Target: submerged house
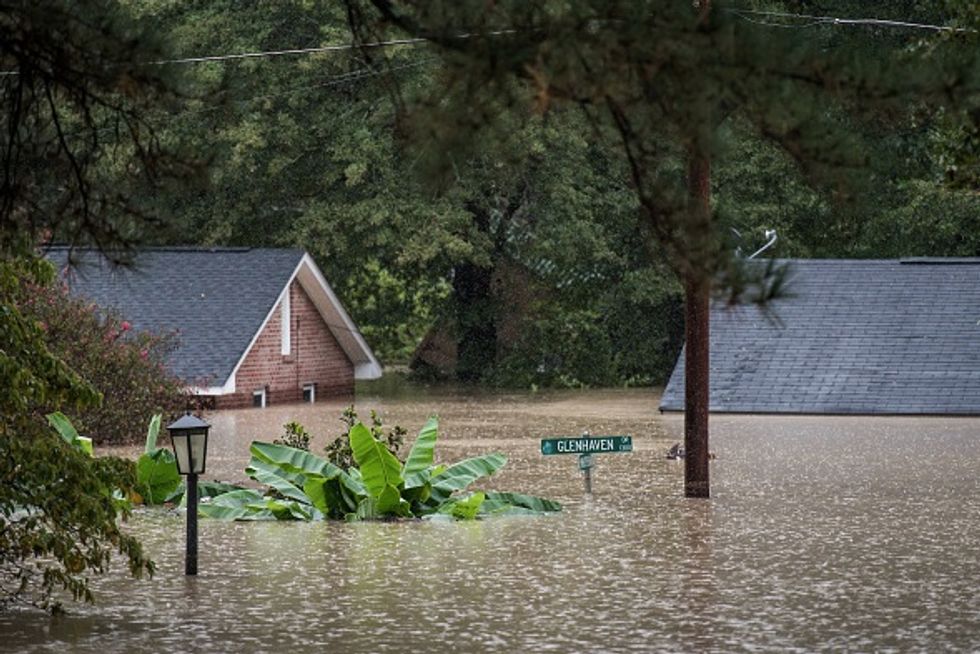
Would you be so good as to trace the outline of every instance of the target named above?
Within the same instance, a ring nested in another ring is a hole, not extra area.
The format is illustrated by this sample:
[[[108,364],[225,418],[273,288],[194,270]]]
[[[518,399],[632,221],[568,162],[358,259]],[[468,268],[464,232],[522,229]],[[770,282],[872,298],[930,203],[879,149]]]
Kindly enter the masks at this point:
[[[919,258],[896,260],[789,260],[787,296],[773,301],[768,313],[755,306],[712,306],[710,317],[710,408],[711,412],[751,413],[980,415],[980,258]],[[661,411],[684,411],[684,355],[683,351],[660,401]]]
[[[101,306],[118,310],[138,330],[179,331],[179,346],[168,362],[172,372],[187,382],[195,394],[212,398],[217,409],[303,401],[314,402],[321,398],[353,395],[355,379],[375,379],[381,376],[381,366],[311,257],[299,249],[216,248],[156,248],[141,250],[131,266],[116,266],[94,251],[74,250],[69,264],[69,249],[53,247],[47,253],[73,294],[86,297]]]

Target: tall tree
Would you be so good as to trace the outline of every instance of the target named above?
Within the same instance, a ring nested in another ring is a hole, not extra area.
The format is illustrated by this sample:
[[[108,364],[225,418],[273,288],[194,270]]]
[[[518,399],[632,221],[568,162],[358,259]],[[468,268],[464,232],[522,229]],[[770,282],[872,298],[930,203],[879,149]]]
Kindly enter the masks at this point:
[[[99,403],[101,395],[47,348],[41,324],[21,311],[26,282],[51,283],[54,272],[34,248],[37,243],[51,237],[103,247],[116,256],[137,241],[152,222],[139,214],[130,191],[164,170],[173,170],[179,161],[166,156],[140,111],[169,97],[158,70],[138,64],[159,58],[152,37],[114,3],[104,0],[47,0],[4,4],[0,9],[0,288],[0,464],[0,608],[25,601],[49,608],[58,606],[54,591],[63,590],[75,599],[90,599],[89,576],[107,571],[111,553],[119,552],[135,577],[154,571],[136,539],[119,528],[118,519],[127,513],[113,494],[133,488],[133,463],[110,457],[94,459],[61,439],[38,416],[39,408],[89,406]]]
[[[691,297],[701,298],[732,261],[704,203],[704,191],[690,194],[685,175],[670,165],[685,153],[693,153],[690,178],[704,178],[702,167],[719,146],[719,130],[736,117],[792,155],[812,182],[827,184],[841,195],[855,193],[849,183],[875,167],[852,116],[873,107],[878,111],[900,111],[911,101],[977,102],[977,34],[961,33],[926,53],[910,52],[903,43],[881,42],[871,58],[860,42],[844,39],[830,50],[820,41],[746,20],[738,5],[720,2],[708,13],[705,3],[630,1],[575,0],[563,3],[403,2],[347,0],[353,28],[363,41],[376,40],[394,32],[425,38],[439,47],[451,72],[442,78],[449,89],[470,99],[457,107],[454,142],[466,141],[460,134],[495,128],[493,116],[481,121],[466,107],[532,107],[542,112],[562,103],[578,106],[590,117],[597,138],[617,143],[627,164],[644,223],[664,249]],[[691,479],[688,471],[686,495],[707,497],[709,489],[702,479]],[[707,396],[700,392],[685,409],[688,414],[705,415]],[[699,358],[698,376],[707,377],[706,358]],[[707,450],[688,454],[706,461]],[[702,302],[687,311],[702,312]]]

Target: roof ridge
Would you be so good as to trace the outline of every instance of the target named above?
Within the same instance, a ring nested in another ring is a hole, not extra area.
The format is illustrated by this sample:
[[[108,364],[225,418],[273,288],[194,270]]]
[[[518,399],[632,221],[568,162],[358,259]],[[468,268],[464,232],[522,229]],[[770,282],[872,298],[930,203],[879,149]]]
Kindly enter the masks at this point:
[[[137,254],[146,252],[157,253],[184,253],[188,254],[199,253],[213,254],[220,253],[275,252],[288,252],[303,253],[307,251],[300,247],[259,247],[228,245],[155,245],[135,248],[131,250],[103,250],[99,248],[90,246],[75,246],[59,244],[55,245],[47,245],[41,248],[44,253],[59,252],[76,252],[88,254],[105,254],[110,256],[114,254],[122,256],[129,254]]]
[[[980,265],[980,257],[938,257],[918,256],[916,257],[877,258],[809,258],[795,257],[777,258],[776,263],[805,263],[840,264],[892,264],[915,265]],[[768,261],[768,259],[756,259],[750,261]]]
[[[900,264],[909,265],[980,265],[980,257],[908,257],[899,259]]]
[[[207,253],[230,252],[230,253],[260,251],[277,251],[284,252],[288,251],[305,252],[304,248],[296,247],[262,247],[240,246],[221,246],[169,245],[167,246],[145,246],[137,247],[131,250],[105,251],[109,253],[117,252],[121,253],[130,252],[198,252]],[[44,252],[61,252],[65,251],[94,252],[103,253],[102,249],[92,246],[72,246],[64,244],[51,244],[42,247]]]

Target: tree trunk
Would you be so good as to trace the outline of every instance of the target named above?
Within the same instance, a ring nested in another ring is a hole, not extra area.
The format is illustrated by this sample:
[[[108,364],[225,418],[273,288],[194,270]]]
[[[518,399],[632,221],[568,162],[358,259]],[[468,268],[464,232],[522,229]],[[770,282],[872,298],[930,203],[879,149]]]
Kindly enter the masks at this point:
[[[496,320],[491,286],[493,269],[479,266],[469,263],[461,263],[454,268],[453,289],[456,315],[457,337],[457,349],[456,378],[462,381],[480,381],[486,372],[491,369],[495,362],[497,345]]]
[[[685,284],[686,301],[685,314],[686,354],[685,365],[685,496],[705,498],[710,497],[708,442],[709,438],[708,421],[709,393],[709,309],[710,285],[704,282],[690,281]]]
[[[685,283],[685,328],[686,348],[685,371],[685,497],[706,498],[710,496],[709,473],[709,318],[711,278],[704,261],[692,261],[688,267]],[[693,152],[689,161],[688,182],[692,210],[688,245],[692,252],[701,252],[702,258],[709,256],[709,248],[699,246],[709,243],[711,238],[710,187],[710,160],[706,154]]]

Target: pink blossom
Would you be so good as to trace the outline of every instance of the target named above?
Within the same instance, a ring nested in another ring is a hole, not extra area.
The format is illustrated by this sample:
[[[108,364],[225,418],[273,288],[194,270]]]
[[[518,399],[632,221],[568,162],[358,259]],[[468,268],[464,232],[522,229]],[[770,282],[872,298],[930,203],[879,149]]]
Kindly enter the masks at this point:
[[[121,324],[121,331],[125,332],[131,329],[131,324],[127,321],[123,321]]]

